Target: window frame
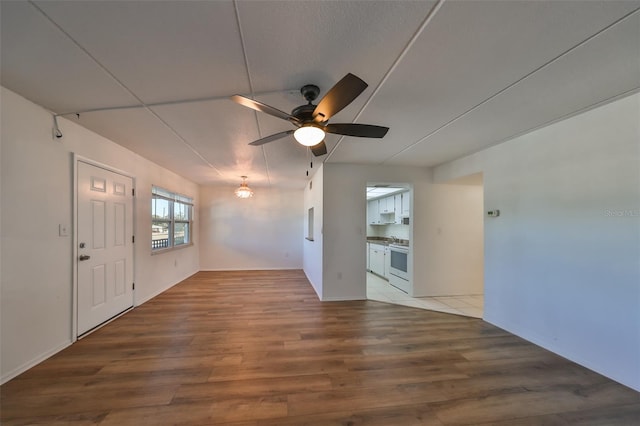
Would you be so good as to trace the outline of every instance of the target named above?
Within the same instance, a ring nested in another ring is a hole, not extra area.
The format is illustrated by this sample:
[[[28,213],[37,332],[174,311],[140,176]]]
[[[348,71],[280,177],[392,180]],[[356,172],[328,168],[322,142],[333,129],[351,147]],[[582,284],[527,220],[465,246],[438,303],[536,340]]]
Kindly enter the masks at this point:
[[[167,190],[156,185],[152,185],[151,198],[151,224],[152,228],[151,247],[151,253],[155,254],[188,247],[193,245],[193,217],[194,207],[193,198]],[[167,201],[168,213],[161,218],[157,218],[154,212],[156,208],[154,205],[156,199]],[[157,223],[166,224],[167,234],[167,238],[159,239],[153,239],[154,234],[153,230]],[[185,224],[185,234],[188,240],[187,242],[176,244],[176,224]],[[181,218],[176,218],[176,206],[177,204],[186,206],[186,213],[187,219]],[[157,245],[153,241],[166,241]]]

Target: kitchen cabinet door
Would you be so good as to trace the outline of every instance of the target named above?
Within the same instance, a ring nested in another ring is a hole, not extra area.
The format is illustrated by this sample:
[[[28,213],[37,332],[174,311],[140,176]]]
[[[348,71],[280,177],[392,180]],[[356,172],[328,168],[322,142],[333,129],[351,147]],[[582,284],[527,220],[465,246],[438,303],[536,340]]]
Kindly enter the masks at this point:
[[[402,216],[406,217],[410,217],[410,192],[408,191],[402,193]]]
[[[384,276],[384,267],[385,263],[384,250],[384,246],[377,244],[370,244],[370,271],[380,276]]]
[[[380,200],[372,200],[368,202],[367,215],[369,225],[370,224],[380,224],[379,201]]]
[[[379,211],[383,214],[394,213],[395,209],[395,203],[394,196],[391,196],[380,199],[380,207]]]
[[[401,224],[402,222],[402,214],[401,216],[402,208],[402,200],[403,194],[396,194],[394,197],[394,213],[395,211],[394,222],[396,224]]]

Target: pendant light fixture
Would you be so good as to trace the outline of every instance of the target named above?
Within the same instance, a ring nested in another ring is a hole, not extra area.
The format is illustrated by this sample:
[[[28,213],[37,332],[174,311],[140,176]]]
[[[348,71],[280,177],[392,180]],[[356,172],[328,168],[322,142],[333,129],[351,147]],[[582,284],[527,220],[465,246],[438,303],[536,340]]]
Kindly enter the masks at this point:
[[[244,199],[252,197],[254,193],[252,189],[248,187],[247,183],[246,182],[247,176],[240,176],[243,180],[240,186],[235,191],[235,195],[239,198]]]

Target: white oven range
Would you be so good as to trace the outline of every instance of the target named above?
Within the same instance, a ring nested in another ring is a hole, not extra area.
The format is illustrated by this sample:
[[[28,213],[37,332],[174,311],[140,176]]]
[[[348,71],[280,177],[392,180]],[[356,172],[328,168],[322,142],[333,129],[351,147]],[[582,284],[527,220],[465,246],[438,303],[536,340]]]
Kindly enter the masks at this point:
[[[394,286],[407,293],[409,292],[409,287],[408,260],[409,246],[394,244],[389,244],[390,254],[389,283]]]

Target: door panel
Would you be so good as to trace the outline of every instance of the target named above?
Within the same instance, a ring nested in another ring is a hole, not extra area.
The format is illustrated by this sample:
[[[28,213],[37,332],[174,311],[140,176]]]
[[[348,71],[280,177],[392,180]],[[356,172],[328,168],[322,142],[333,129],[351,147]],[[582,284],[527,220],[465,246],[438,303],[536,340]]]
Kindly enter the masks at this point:
[[[120,296],[124,294],[126,290],[126,260],[122,259],[115,262],[115,296]]]
[[[92,237],[92,247],[95,249],[104,249],[105,245],[106,235],[105,237],[106,227],[105,218],[106,214],[105,209],[106,207],[104,201],[92,200],[91,199],[92,213],[91,229],[93,233]]]
[[[124,246],[126,239],[126,222],[125,218],[126,208],[125,204],[121,203],[115,203],[114,206],[114,246]]]
[[[78,336],[83,334],[122,312],[133,306],[133,198],[132,193],[133,179],[117,173],[79,161],[77,179],[78,195],[77,228],[78,242],[78,287],[77,300]]]
[[[106,275],[105,265],[101,264],[93,267],[92,270],[92,280],[91,284],[92,298],[93,301],[92,306],[94,308],[99,306],[105,303],[106,299],[106,288],[105,284],[106,280],[105,274]]]

